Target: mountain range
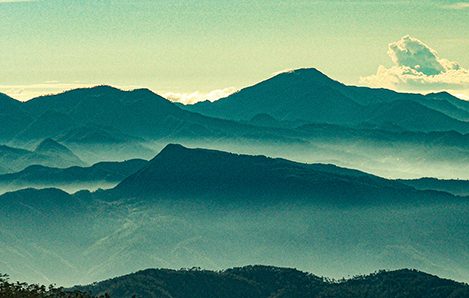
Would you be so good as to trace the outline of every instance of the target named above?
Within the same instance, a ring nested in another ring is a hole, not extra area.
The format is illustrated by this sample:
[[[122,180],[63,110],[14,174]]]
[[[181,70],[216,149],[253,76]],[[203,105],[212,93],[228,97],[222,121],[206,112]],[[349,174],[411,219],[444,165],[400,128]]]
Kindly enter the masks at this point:
[[[20,171],[12,173],[0,175],[0,189],[2,192],[11,191],[32,187],[39,188],[49,188],[54,187],[71,192],[74,190],[88,189],[109,188],[114,186],[142,167],[147,161],[140,159],[134,159],[121,162],[100,162],[88,167],[82,167],[76,166],[65,168],[58,168],[39,165],[31,165]]]
[[[61,168],[73,166],[85,166],[87,164],[66,147],[59,143],[50,139],[45,139],[32,151],[24,149],[12,147],[4,145],[0,145],[0,173],[16,172],[22,170],[30,165],[40,165],[52,167],[57,167]]]
[[[410,131],[442,131],[453,130],[463,133],[468,133],[469,103],[464,102],[446,93],[423,95],[399,93],[383,89],[374,89],[363,87],[347,86],[331,79],[316,69],[300,69],[289,72],[285,72],[214,102],[205,102],[183,106],[188,110],[217,118],[236,120],[249,120],[260,114],[265,114],[281,121],[296,121],[300,123],[324,123],[350,125],[384,126],[392,124]]]
[[[45,139],[51,139],[66,146],[88,165],[103,161],[119,161],[137,158],[150,159],[169,143],[180,143],[187,146],[209,148],[247,154],[263,154],[303,162],[333,163],[344,167],[355,168],[381,176],[406,179],[430,176],[442,179],[469,179],[467,164],[469,104],[445,92],[425,95],[402,93],[382,89],[348,86],[331,79],[315,69],[299,69],[280,74],[212,103],[204,102],[193,105],[175,104],[146,89],[124,91],[108,86],[77,89],[54,95],[43,96],[24,102],[17,101],[5,95],[1,95],[0,106],[1,111],[0,125],[4,131],[0,136],[6,146],[34,151],[38,144]],[[9,168],[1,164],[3,172],[19,171],[19,167]]]
[[[209,269],[222,269],[238,264],[270,264],[278,266],[291,266],[335,277],[372,271],[381,268],[411,267],[465,282],[469,273],[466,244],[469,239],[467,220],[469,202],[466,198],[439,191],[422,191],[395,180],[388,180],[358,171],[325,164],[304,164],[276,158],[243,155],[205,149],[193,149],[171,144],[112,189],[92,192],[82,190],[72,194],[53,188],[21,190],[0,195],[1,216],[9,219],[0,223],[2,269],[22,280],[48,283],[52,281],[62,285],[82,284],[150,267],[182,268],[188,264]]]
[[[165,298],[170,297],[195,297],[224,297],[255,298],[284,297],[293,298],[297,297],[326,298],[352,297],[356,298],[369,297],[462,297],[469,294],[469,285],[439,278],[419,271],[406,269],[393,271],[382,271],[364,276],[357,276],[339,281],[333,281],[291,268],[284,268],[257,265],[234,268],[221,271],[202,270],[198,268],[176,270],[160,269],[150,269],[96,283],[88,286],[79,286],[72,289],[99,295],[109,294],[113,298],[127,298],[133,295],[144,298],[149,297]]]
[[[185,105],[172,103],[147,89],[124,91],[108,86],[77,89],[20,102],[0,93],[0,178],[2,182],[0,200],[0,247],[0,271],[11,274],[14,279],[63,285],[86,284],[146,268],[185,268],[194,266],[216,271],[197,270],[189,273],[203,278],[208,274],[217,280],[239,283],[258,293],[288,297],[297,284],[266,288],[257,285],[253,268],[263,274],[291,274],[301,281],[316,280],[314,276],[278,268],[293,267],[335,278],[387,269],[412,268],[460,281],[469,281],[469,240],[467,184],[469,177],[469,104],[444,92],[422,95],[343,85],[314,69],[301,69],[280,74],[217,101]],[[381,285],[383,274],[348,280],[347,287],[374,280]],[[395,275],[416,277],[421,284],[431,277],[410,271],[398,271]],[[175,289],[162,284],[160,292],[176,296]],[[348,291],[332,284],[322,285],[339,293]],[[241,267],[247,264],[269,264],[275,267]],[[163,271],[157,273],[180,275],[177,271]],[[380,293],[370,289],[371,296]]]

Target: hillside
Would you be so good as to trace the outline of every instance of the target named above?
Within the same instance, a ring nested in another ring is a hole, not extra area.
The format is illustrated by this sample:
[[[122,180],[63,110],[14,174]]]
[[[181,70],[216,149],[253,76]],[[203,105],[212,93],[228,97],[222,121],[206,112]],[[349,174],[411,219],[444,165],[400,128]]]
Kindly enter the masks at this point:
[[[56,168],[39,165],[35,165],[29,166],[21,171],[13,173],[0,175],[0,192],[11,191],[29,187],[42,188],[57,187],[65,190],[80,189],[87,189],[108,188],[117,184],[141,168],[148,162],[140,159],[135,159],[122,162],[102,162],[95,164],[90,167],[81,167],[77,166],[66,168]]]
[[[176,270],[162,269],[150,269],[96,283],[88,286],[78,286],[74,288],[86,292],[90,291],[95,294],[109,293],[112,298],[124,298],[134,296],[145,298],[196,298],[205,297],[258,298],[281,297],[289,298],[302,297],[318,298],[369,297],[378,298],[383,297],[432,297],[436,298],[465,297],[469,294],[469,286],[414,270],[405,269],[392,271],[381,271],[368,275],[360,276],[336,282],[294,269],[255,265],[229,269],[221,271],[202,270],[197,268]]]
[[[389,269],[409,267],[465,282],[469,273],[467,215],[469,211],[469,200],[439,191],[420,191],[397,181],[385,179],[362,172],[326,164],[304,164],[277,158],[236,154],[208,149],[191,149],[173,144],[167,146],[153,159],[112,189],[93,192],[79,191],[72,195],[57,189],[27,189],[0,195],[2,221],[0,225],[0,261],[13,278],[33,282],[54,282],[61,285],[85,284],[149,267],[166,268],[199,267],[218,270],[248,264],[264,264],[293,267],[337,278],[385,268]],[[74,168],[75,173],[92,170]]]
[[[314,68],[298,70],[282,73],[212,103],[206,102],[183,106],[185,109],[217,118],[247,121],[260,114],[268,115],[278,120],[302,123],[328,123],[354,126],[364,124],[381,125],[388,122],[410,131],[442,131],[453,130],[463,133],[469,133],[468,115],[469,106],[448,94],[435,94],[427,96],[415,94],[400,93],[383,89],[374,89],[363,87],[347,86],[329,78]]]
[[[10,173],[20,171],[31,165],[38,165],[63,168],[73,166],[83,166],[87,164],[66,147],[52,140],[47,140],[38,145],[38,146],[34,151],[2,145],[0,145],[0,168],[4,168],[4,173]]]
[[[299,201],[317,204],[339,205],[349,206],[400,203],[418,204],[424,202],[453,201],[453,198],[442,193],[419,192],[398,182],[384,179],[365,173],[337,167],[332,165],[312,164],[302,164],[280,159],[268,158],[264,156],[253,156],[234,154],[220,151],[201,149],[189,149],[179,145],[169,144],[143,168],[120,183],[111,191],[118,196],[167,197],[176,199],[197,197],[215,201],[222,201],[242,203],[248,203],[252,200],[269,203],[279,201]]]

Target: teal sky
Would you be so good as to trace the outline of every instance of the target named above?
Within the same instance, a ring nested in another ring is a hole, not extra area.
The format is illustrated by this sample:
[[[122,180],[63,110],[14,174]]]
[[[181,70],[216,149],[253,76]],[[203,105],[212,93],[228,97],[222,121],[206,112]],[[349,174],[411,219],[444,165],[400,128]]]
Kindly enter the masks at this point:
[[[439,58],[458,63],[460,80],[455,83],[426,81],[420,85],[404,83],[386,86],[394,89],[424,92],[437,89],[455,89],[454,93],[469,94],[469,15],[469,1],[366,1],[362,0],[336,1],[250,0],[238,1],[216,0],[187,1],[109,0],[62,0],[0,1],[0,91],[22,100],[40,93],[52,93],[81,86],[107,84],[126,89],[141,87],[149,88],[159,94],[198,92],[202,96],[214,90],[234,90],[254,84],[271,76],[278,71],[306,67],[315,67],[332,78],[347,84],[378,85],[375,80],[365,78],[376,74],[381,64],[386,70],[398,65],[388,56],[389,44],[401,40],[406,34],[435,50]]]

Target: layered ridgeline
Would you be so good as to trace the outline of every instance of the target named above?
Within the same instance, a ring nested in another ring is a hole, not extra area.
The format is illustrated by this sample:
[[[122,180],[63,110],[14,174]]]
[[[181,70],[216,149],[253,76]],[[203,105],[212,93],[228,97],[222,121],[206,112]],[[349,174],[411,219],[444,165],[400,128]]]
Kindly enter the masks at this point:
[[[396,181],[384,179],[358,171],[322,164],[303,164],[281,159],[242,155],[203,149],[190,149],[177,145],[168,145],[155,157],[112,189],[93,192],[81,191],[72,195],[56,189],[27,189],[0,195],[1,215],[5,220],[0,223],[0,259],[3,271],[10,274],[12,279],[63,285],[84,284],[147,268],[185,268],[194,266],[209,269],[222,269],[248,264],[265,264],[291,267],[335,278],[372,272],[379,269],[413,268],[460,281],[468,281],[469,272],[467,215],[469,211],[469,199],[438,191],[421,191]]]
[[[145,298],[192,298],[206,297],[221,298],[231,297],[236,298],[267,298],[272,297],[297,298],[335,298],[352,297],[356,298],[373,297],[410,297],[461,298],[469,296],[469,286],[414,270],[381,271],[370,275],[356,277],[339,281],[334,281],[294,269],[256,265],[218,271],[202,270],[198,268],[176,270],[160,269],[150,269],[96,283],[88,286],[79,286],[74,288],[86,292],[91,292],[95,294],[103,294],[107,293],[113,298],[126,298],[134,296]]]
[[[399,93],[388,90],[346,86],[329,78],[315,69],[301,69],[279,75],[212,103],[206,102],[190,106],[177,105],[146,89],[123,91],[107,86],[72,90],[60,94],[38,97],[23,103],[4,95],[0,96],[0,139],[6,146],[32,151],[45,139],[51,139],[67,147],[89,165],[102,161],[126,160],[135,158],[150,159],[167,144],[173,142],[194,146],[250,154],[261,154],[305,162],[333,163],[344,167],[355,168],[381,176],[397,178],[418,178],[423,176],[469,179],[469,166],[468,103],[445,93],[423,95]],[[37,162],[32,160],[20,169],[0,164],[0,171],[7,172],[17,171]],[[223,118],[212,118],[201,114]]]
[[[391,128],[397,126],[404,130],[415,131],[444,131],[453,130],[463,133],[469,133],[469,103],[461,100],[446,93],[424,95],[400,93],[384,89],[374,89],[363,87],[347,86],[331,79],[315,69],[300,69],[289,72],[285,72],[212,103],[208,101],[192,105],[182,106],[186,109],[211,116],[226,119],[247,121],[251,119],[257,120],[260,114],[267,123],[275,119],[287,123],[321,123],[357,125],[365,125],[371,127]]]
[[[100,162],[88,167],[75,166],[64,168],[49,167],[37,164],[29,166],[22,170],[17,172],[0,175],[0,193],[27,188],[47,188],[54,187],[59,188],[68,192],[74,192],[78,190],[86,189],[95,190],[99,188],[109,188],[113,187],[129,176],[143,167],[148,162],[141,159],[134,159],[121,162]]]
[[[116,186],[111,192],[117,196],[169,198],[176,200],[199,198],[211,202],[223,201],[230,204],[288,202],[297,202],[332,205],[330,206],[387,205],[398,203],[417,205],[423,203],[461,201],[461,199],[442,193],[430,192],[419,192],[396,181],[388,180],[358,171],[338,167],[333,165],[315,164],[301,164],[282,159],[275,159],[262,156],[251,156],[204,149],[188,149],[180,145],[170,144],[165,148],[143,168]]]
[[[34,98],[26,102],[16,102],[11,98],[5,103],[1,102],[5,120],[10,119],[5,116],[23,118],[24,124],[14,126],[8,123],[1,123],[9,127],[10,134],[1,134],[1,138],[6,141],[13,140],[18,142],[36,139],[53,138],[63,142],[70,142],[93,143],[104,141],[114,144],[145,139],[155,140],[164,137],[217,137],[251,130],[250,126],[240,125],[233,122],[217,120],[184,110],[160,96],[146,89],[139,89],[131,91],[124,91],[108,86],[99,86],[92,88],[76,89],[55,95],[51,95]]]
[[[28,150],[4,145],[0,145],[0,174],[20,171],[30,165],[39,165],[62,168],[73,166],[86,166],[86,163],[70,150],[66,147],[50,139],[45,139],[37,145],[37,147],[33,150]]]
[[[0,276],[0,297],[7,297],[90,298],[94,297],[127,298],[135,297],[146,298],[198,298],[203,297],[224,298],[228,297],[237,298],[267,298],[271,297],[300,298],[335,298],[352,297],[356,298],[375,297],[410,297],[461,298],[469,296],[469,285],[442,278],[414,270],[405,269],[392,271],[381,271],[367,275],[362,275],[338,281],[316,276],[312,274],[289,268],[256,265],[228,269],[221,271],[213,271],[196,268],[175,270],[167,269],[149,269],[85,286],[77,286],[67,289],[41,286],[37,284],[17,283],[9,282],[7,278]]]

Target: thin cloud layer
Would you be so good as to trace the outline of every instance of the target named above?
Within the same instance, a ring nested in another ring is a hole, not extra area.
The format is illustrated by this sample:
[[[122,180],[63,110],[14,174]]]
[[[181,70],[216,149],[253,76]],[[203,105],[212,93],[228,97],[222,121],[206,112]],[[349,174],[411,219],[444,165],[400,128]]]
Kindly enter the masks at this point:
[[[179,102],[185,104],[193,104],[202,101],[208,100],[212,102],[224,97],[226,97],[235,92],[237,89],[233,87],[229,87],[229,88],[214,90],[209,93],[201,93],[197,91],[193,93],[175,93],[171,92],[163,94],[162,96],[170,101],[175,102]]]
[[[460,2],[455,4],[444,6],[444,8],[450,9],[454,9],[458,10],[461,9],[465,9],[469,8],[469,2]]]
[[[375,87],[381,87],[404,90],[422,90],[453,89],[469,89],[469,70],[462,67],[457,63],[438,57],[437,52],[419,40],[406,35],[400,41],[389,44],[389,49],[388,53],[395,65],[388,69],[381,65],[378,69],[377,74],[360,78],[360,83]]]

